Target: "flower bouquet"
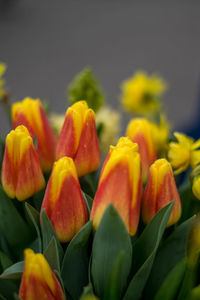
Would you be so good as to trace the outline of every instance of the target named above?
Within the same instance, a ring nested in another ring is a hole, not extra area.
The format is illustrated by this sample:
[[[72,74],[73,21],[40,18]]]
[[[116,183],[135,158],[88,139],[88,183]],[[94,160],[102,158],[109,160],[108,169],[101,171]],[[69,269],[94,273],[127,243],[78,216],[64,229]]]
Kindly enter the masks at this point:
[[[180,132],[172,132],[164,113],[162,96],[166,88],[166,82],[156,75],[149,76],[144,72],[138,72],[131,78],[123,82],[121,88],[121,106],[132,115],[126,130],[119,137],[120,123],[120,115],[105,104],[105,99],[98,82],[90,69],[86,69],[75,78],[68,88],[68,97],[70,104],[64,116],[52,113],[47,105],[38,99],[27,98],[12,104],[3,77],[6,67],[0,64],[0,98],[11,122],[11,130],[5,138],[1,137],[0,144],[0,158],[1,174],[0,199],[0,299],[42,300],[49,299],[114,300],[120,299],[127,300],[148,299],[163,300],[200,299],[200,272],[199,265],[200,243],[200,218],[198,214],[200,207],[200,140],[196,141]]]

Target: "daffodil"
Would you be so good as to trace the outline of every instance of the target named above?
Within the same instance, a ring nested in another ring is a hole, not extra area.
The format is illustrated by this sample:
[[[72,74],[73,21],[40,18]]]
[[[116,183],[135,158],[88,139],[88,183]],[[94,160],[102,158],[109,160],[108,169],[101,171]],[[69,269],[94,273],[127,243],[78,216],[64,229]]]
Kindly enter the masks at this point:
[[[170,126],[169,122],[167,121],[165,116],[162,114],[161,113],[160,120],[160,124],[158,124],[154,122],[151,123],[152,130],[152,134],[153,140],[156,146],[157,151],[161,151],[166,150],[168,144],[167,144],[169,136]]]
[[[192,169],[196,167],[200,162],[200,150],[198,149],[200,146],[200,139],[199,139],[195,142],[193,138],[187,136],[181,133],[175,132],[174,134],[175,138],[176,136],[177,142],[172,142],[169,144],[169,148],[168,157],[170,161],[171,164],[175,170],[175,174],[179,174],[184,171],[190,166]]]
[[[160,97],[166,89],[166,83],[162,78],[155,75],[148,76],[144,71],[140,71],[135,73],[132,77],[128,79],[123,82],[121,87],[122,91],[121,100],[123,106],[126,110],[136,114],[148,114],[157,111],[160,105],[159,101]]]
[[[100,142],[100,148],[103,153],[106,154],[108,153],[110,145],[115,145],[119,137],[121,126],[121,118],[120,113],[106,106],[103,106],[96,114],[96,121],[97,127],[101,124],[102,124],[102,128],[101,133],[99,138]]]
[[[5,84],[5,80],[2,78],[4,74],[6,71],[6,64],[5,64],[1,62],[0,63],[0,99],[4,96],[5,92],[4,86]]]

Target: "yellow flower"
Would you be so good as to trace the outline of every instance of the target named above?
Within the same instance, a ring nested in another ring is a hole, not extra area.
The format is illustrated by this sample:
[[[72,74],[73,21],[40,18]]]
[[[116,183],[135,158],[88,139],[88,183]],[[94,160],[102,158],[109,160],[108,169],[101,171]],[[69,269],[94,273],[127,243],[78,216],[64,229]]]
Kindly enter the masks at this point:
[[[200,163],[200,150],[196,150],[200,147],[200,139],[199,139],[195,142],[193,138],[187,136],[181,133],[175,132],[174,134],[175,138],[176,136],[177,142],[171,142],[169,145],[169,149],[168,156],[171,164],[176,170],[175,169],[175,174],[179,174],[184,171],[191,165],[192,169]]]
[[[51,113],[49,117],[49,120],[53,128],[56,130],[57,134],[59,134],[62,128],[64,122],[65,116],[65,114],[53,113]]]
[[[102,153],[107,154],[109,150],[110,145],[115,145],[119,137],[121,126],[121,118],[120,114],[116,111],[106,106],[103,106],[96,114],[96,119],[97,129],[100,124],[102,124],[102,130],[100,134],[99,141],[100,139],[100,149]]]
[[[159,109],[159,97],[163,94],[166,89],[166,83],[162,78],[155,75],[148,76],[145,72],[140,71],[135,74],[129,79],[125,80],[122,84],[122,93],[121,100],[122,104],[127,111],[138,114],[148,114],[155,111]]]
[[[160,119],[160,123],[159,125],[155,123],[152,122],[151,124],[152,128],[152,134],[153,140],[156,146],[157,151],[165,150],[167,146],[168,138],[169,137],[170,125],[167,121],[165,116],[161,114]]]
[[[0,98],[2,98],[2,97],[5,93],[4,87],[5,83],[5,81],[2,77],[4,74],[6,70],[6,64],[5,64],[1,62],[0,63]]]

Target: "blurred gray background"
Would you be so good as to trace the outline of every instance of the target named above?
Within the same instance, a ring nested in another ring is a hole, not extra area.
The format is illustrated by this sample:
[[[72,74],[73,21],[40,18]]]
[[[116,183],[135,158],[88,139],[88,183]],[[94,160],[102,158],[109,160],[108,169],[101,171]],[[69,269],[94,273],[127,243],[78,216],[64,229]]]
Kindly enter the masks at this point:
[[[12,94],[12,101],[21,100],[26,96],[39,97],[50,101],[52,109],[58,112],[65,111],[67,104],[65,93],[68,84],[76,74],[86,66],[92,66],[103,87],[109,103],[112,107],[119,108],[119,97],[120,91],[119,86],[122,80],[129,77],[138,69],[143,69],[149,72],[157,72],[168,81],[169,89],[165,97],[165,104],[169,118],[173,123],[176,129],[190,127],[194,119],[198,117],[198,112],[200,108],[198,104],[198,93],[200,78],[200,1],[183,0],[179,1],[152,1],[92,0],[41,0],[0,0],[0,61],[6,62],[8,66],[6,80]],[[8,132],[8,124],[3,110],[0,106],[0,130],[2,134]]]

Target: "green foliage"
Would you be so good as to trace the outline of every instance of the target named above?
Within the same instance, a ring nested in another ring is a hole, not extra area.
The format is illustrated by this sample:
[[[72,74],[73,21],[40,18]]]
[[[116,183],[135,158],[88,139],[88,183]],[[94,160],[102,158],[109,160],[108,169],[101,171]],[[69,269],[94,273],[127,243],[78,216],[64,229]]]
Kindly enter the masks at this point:
[[[152,220],[147,226],[139,238],[136,242],[133,247],[133,256],[132,273],[134,274],[130,282],[127,290],[123,299],[123,300],[140,299],[142,292],[144,288],[149,275],[151,271],[157,250],[169,218],[173,207],[173,201],[163,208],[156,214]]]
[[[91,69],[87,68],[86,68],[78,74],[71,83],[68,88],[68,100],[71,106],[71,104],[73,104],[78,101],[83,100],[87,101],[89,107],[96,111],[102,106],[105,100],[104,101],[104,96],[102,92],[98,82],[93,73]]]
[[[64,256],[62,265],[61,274],[63,279],[64,285],[67,291],[73,299],[79,299],[83,291],[84,286],[88,285],[88,271],[90,255],[90,239],[92,228],[92,223],[90,220],[74,237],[69,244],[67,248]]]
[[[94,290],[97,295],[101,298],[103,298],[104,292],[111,273],[115,265],[119,259],[119,255],[124,252],[126,255],[123,256],[123,264],[121,264],[121,274],[118,286],[119,291],[119,295],[121,295],[125,288],[127,283],[128,276],[130,271],[132,256],[132,247],[130,237],[124,224],[118,213],[112,205],[111,203],[106,210],[94,237],[92,249],[91,274],[92,281],[94,285]]]

